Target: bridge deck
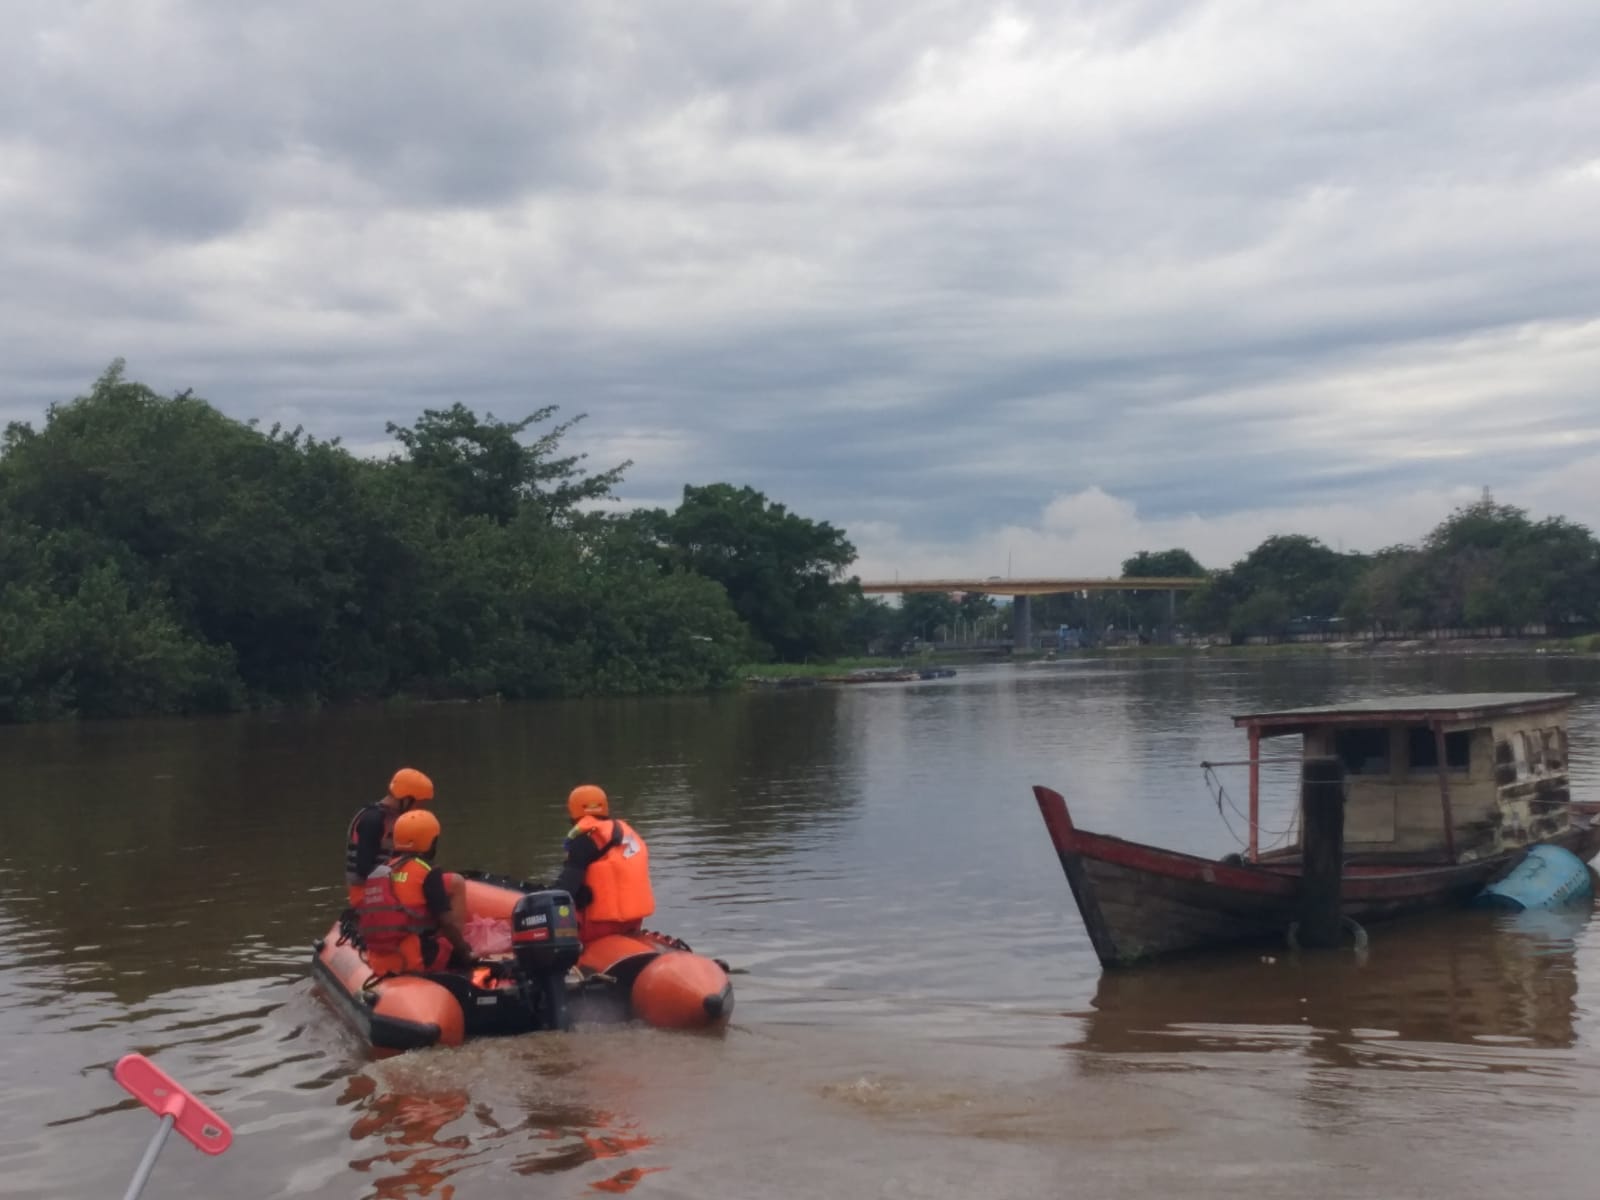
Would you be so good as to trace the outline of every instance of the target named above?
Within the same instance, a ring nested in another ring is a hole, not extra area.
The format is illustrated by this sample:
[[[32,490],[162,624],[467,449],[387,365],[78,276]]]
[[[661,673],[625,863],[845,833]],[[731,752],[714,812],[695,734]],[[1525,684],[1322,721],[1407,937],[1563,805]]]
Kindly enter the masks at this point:
[[[881,581],[862,582],[861,588],[864,593],[877,594],[924,592],[963,592],[1015,596],[1046,595],[1085,591],[1140,590],[1163,591],[1192,590],[1205,584],[1207,579],[1190,577],[1062,578],[973,578]]]

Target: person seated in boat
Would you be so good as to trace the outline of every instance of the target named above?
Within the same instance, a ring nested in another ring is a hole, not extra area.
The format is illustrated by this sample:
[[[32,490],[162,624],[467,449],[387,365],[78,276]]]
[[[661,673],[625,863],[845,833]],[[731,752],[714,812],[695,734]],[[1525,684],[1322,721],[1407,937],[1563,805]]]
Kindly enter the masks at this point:
[[[436,854],[441,828],[437,818],[424,808],[401,813],[393,827],[394,856],[367,875],[357,909],[357,924],[368,964],[378,976],[468,968],[473,964],[473,953],[463,931],[467,918],[465,881],[463,877],[434,868],[428,860]]]
[[[345,872],[349,906],[353,909],[360,904],[363,884],[370,872],[393,853],[392,833],[397,817],[416,807],[431,805],[435,795],[433,781],[419,770],[405,766],[394,774],[383,797],[357,811],[349,826],[345,857]]]
[[[567,801],[569,815],[575,823],[564,841],[565,860],[553,886],[572,895],[579,912],[579,937],[587,943],[609,934],[636,932],[654,911],[654,899],[650,881],[648,848],[644,840],[628,823],[610,814],[607,793],[597,785],[585,784],[572,790]]]

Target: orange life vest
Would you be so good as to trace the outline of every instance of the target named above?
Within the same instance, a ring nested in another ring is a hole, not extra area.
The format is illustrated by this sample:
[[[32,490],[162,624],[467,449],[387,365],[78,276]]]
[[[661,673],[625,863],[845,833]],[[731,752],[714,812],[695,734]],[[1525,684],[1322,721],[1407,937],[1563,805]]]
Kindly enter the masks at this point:
[[[622,820],[583,816],[568,836],[588,835],[603,852],[586,870],[585,881],[592,898],[582,912],[588,921],[625,922],[641,920],[654,912],[654,900],[649,875],[647,845],[634,829]]]
[[[432,868],[423,860],[413,856],[404,856],[374,869],[363,884],[361,901],[357,907],[360,936],[369,953],[384,956],[402,954],[409,938],[419,938],[437,930],[437,921],[429,911],[423,893],[423,880]]]

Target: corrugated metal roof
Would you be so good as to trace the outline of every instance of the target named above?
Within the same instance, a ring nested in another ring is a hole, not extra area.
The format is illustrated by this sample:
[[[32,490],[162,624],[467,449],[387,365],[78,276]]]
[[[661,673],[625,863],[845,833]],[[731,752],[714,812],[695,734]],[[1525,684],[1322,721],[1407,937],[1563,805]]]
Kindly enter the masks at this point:
[[[1347,723],[1353,721],[1435,719],[1463,720],[1564,707],[1576,699],[1575,693],[1484,693],[1438,694],[1378,697],[1340,704],[1240,715],[1233,717],[1236,726],[1267,726],[1290,725],[1297,727]]]

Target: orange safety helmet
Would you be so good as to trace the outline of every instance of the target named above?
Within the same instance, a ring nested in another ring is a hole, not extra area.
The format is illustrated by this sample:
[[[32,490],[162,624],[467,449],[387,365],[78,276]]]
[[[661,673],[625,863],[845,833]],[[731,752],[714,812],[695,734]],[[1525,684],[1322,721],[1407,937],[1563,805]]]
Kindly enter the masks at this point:
[[[575,822],[587,815],[604,818],[609,816],[609,806],[607,794],[602,788],[591,784],[585,784],[572,789],[567,801],[567,808],[571,819]]]
[[[388,794],[396,799],[408,801],[415,805],[426,805],[434,799],[435,793],[433,782],[428,776],[413,768],[405,767],[396,772],[389,783]]]
[[[393,830],[393,845],[395,850],[423,854],[432,854],[440,836],[441,827],[437,818],[429,811],[417,809],[403,813],[396,821]]]

